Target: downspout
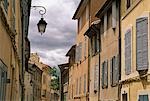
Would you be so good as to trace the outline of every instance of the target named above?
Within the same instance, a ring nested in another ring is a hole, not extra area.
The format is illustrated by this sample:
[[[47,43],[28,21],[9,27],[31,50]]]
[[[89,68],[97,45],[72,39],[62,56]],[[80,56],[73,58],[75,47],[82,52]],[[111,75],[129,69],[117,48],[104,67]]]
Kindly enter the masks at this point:
[[[101,71],[101,67],[100,69],[101,65],[101,34],[99,29],[99,76],[98,89],[98,101],[100,101],[100,87],[101,89],[100,84],[100,82],[101,78],[100,80]]]
[[[90,63],[91,59],[89,58],[91,58],[90,53],[90,39],[88,39],[88,90],[87,101],[89,101],[90,89]],[[90,17],[91,13],[90,15],[91,11],[91,0],[89,0],[89,26],[88,26],[90,29],[91,21],[91,15]]]
[[[121,80],[121,22],[120,24],[121,20],[121,9],[120,4],[121,6],[121,0],[117,0],[118,4],[117,2],[118,7],[118,11],[119,15],[118,13],[119,19],[118,18],[119,24],[119,35],[118,39],[119,37],[119,43],[118,41],[119,48],[118,46],[119,50],[119,80]],[[121,101],[121,90],[122,86],[120,83],[118,86],[118,100]]]

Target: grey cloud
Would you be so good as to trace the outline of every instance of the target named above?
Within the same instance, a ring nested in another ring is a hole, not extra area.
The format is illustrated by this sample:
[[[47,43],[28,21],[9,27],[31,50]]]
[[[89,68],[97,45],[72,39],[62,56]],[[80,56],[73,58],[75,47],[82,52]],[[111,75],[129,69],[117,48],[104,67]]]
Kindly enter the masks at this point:
[[[32,52],[37,52],[41,56],[42,60],[50,65],[56,65],[67,61],[67,59],[65,56],[66,53],[69,49],[74,43],[75,42],[76,30],[76,25],[75,21],[72,20],[72,17],[78,4],[80,0],[57,0],[53,1],[45,0],[45,2],[42,2],[42,0],[32,0],[33,2],[32,6],[33,5],[38,5],[38,3],[40,3],[44,5],[42,6],[46,6],[47,12],[45,16],[44,14],[44,19],[46,20],[48,24],[47,26],[46,33],[43,33],[45,34],[41,36],[37,29],[37,24],[40,18],[39,12],[35,10],[31,10],[30,26],[29,31],[29,38],[31,42],[31,48]]]

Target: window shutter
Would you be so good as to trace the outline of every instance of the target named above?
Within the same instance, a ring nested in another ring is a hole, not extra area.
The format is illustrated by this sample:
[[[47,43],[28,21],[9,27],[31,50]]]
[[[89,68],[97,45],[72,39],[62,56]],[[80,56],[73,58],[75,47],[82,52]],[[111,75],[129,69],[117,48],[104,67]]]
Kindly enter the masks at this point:
[[[143,58],[143,69],[148,69],[148,19],[145,19],[143,22],[143,38],[142,36],[143,40],[143,49],[142,47],[143,51],[143,55],[142,53],[143,57],[142,60]]]
[[[106,86],[108,86],[108,60],[106,63],[106,72],[105,70],[106,76]]]
[[[8,0],[4,0],[4,8],[7,14],[8,10]]]
[[[125,34],[125,74],[128,75],[131,73],[131,29],[127,30],[127,32]]]
[[[115,83],[118,84],[119,80],[119,55],[117,55],[116,60],[116,64],[115,69],[116,67],[115,71],[116,69],[116,78]]]
[[[136,20],[136,36],[137,40],[136,43],[137,47],[136,52],[137,58],[136,56],[137,66],[137,70],[144,70],[148,69],[148,18],[146,17],[142,17],[144,18],[140,18]]]
[[[107,13],[105,13],[104,18],[104,33],[107,29]]]
[[[104,65],[104,86],[107,87],[108,85],[108,61],[106,61]]]
[[[81,61],[82,57],[82,43],[80,41],[79,46],[79,61]]]
[[[112,86],[113,82],[112,83],[113,80],[113,65],[112,67],[113,63],[112,64],[113,60],[113,57],[110,61],[110,83]]]
[[[79,46],[76,45],[76,53],[75,57],[76,63],[78,62],[79,52]]]
[[[99,66],[97,64],[94,69],[94,90],[96,90],[97,92],[98,88],[98,83],[99,71]]]
[[[116,28],[117,22],[117,13],[116,0],[114,0],[114,2],[112,4],[112,28]]]
[[[105,62],[103,62],[102,67],[102,88],[104,88],[104,68]]]
[[[85,35],[84,46],[84,57],[86,57],[86,50],[87,44],[86,46],[87,37]]]

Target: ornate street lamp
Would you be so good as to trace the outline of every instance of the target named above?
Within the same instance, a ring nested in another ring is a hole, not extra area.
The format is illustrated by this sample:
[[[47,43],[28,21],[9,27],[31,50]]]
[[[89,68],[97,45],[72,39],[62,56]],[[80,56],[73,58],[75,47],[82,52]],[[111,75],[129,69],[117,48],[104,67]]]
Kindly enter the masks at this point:
[[[43,16],[46,12],[46,8],[42,6],[32,6],[30,7],[37,8],[44,8],[40,10],[39,11],[40,16],[41,14],[41,18],[37,25],[38,26],[38,30],[40,34],[41,32],[41,35],[45,32],[47,24],[48,23],[44,20]]]

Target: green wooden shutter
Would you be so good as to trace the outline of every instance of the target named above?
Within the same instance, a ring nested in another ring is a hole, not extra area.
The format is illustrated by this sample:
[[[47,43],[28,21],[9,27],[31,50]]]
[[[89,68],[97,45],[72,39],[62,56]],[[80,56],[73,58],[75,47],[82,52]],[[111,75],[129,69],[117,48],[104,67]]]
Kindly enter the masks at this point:
[[[81,61],[82,57],[82,43],[80,41],[79,46],[79,59],[77,60]]]
[[[137,54],[136,58],[137,70],[144,70],[148,69],[148,18],[146,17],[142,17],[144,18],[140,18],[136,20],[136,40],[137,38],[136,43],[136,49],[137,47],[136,52],[136,56]]]
[[[108,61],[105,61],[104,66],[104,86],[107,87],[108,85]]]

